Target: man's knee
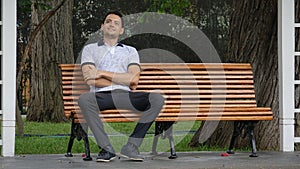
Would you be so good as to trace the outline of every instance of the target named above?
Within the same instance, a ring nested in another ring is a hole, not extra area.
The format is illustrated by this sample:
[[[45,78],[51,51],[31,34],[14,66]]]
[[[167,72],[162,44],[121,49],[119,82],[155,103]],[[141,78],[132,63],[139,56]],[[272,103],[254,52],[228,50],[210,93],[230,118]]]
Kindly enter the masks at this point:
[[[95,101],[95,97],[94,93],[88,92],[86,93],[84,93],[80,95],[78,101],[78,105],[81,107],[87,106],[94,103]]]
[[[150,95],[151,105],[154,106],[158,108],[162,108],[164,104],[165,100],[162,94],[158,93],[151,93]]]

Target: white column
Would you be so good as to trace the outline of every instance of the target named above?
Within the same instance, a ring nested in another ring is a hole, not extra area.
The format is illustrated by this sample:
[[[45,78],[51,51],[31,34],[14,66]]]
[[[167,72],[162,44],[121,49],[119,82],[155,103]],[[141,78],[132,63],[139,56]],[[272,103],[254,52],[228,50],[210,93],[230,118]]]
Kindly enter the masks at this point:
[[[3,117],[2,126],[2,156],[14,156],[15,152],[15,118],[16,86],[16,22],[17,24],[16,17],[17,19],[16,10],[16,0],[2,0],[2,8],[3,16],[2,14],[3,22],[2,38],[3,51],[2,72],[3,78],[2,99],[1,97],[2,103]]]
[[[295,125],[294,116],[294,109],[295,111],[294,102],[294,76],[295,72],[294,67],[295,58],[294,53],[295,49],[294,28],[294,0],[278,0],[278,53],[279,61],[278,65],[279,69],[279,101],[280,131],[280,150],[285,152],[294,151],[294,123]]]

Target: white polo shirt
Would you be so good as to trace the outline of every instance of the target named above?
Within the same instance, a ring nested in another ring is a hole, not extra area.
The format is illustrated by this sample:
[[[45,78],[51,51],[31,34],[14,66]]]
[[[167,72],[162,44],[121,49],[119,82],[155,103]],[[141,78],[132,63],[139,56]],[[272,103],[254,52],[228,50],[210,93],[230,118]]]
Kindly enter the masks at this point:
[[[133,47],[119,43],[111,48],[109,45],[103,43],[103,41],[99,41],[99,42],[86,45],[83,49],[81,56],[81,66],[85,65],[86,64],[90,64],[95,65],[96,69],[106,71],[118,73],[125,73],[128,71],[128,67],[133,64],[139,65],[140,64],[139,57],[137,50]],[[92,92],[109,91],[117,89],[121,89],[129,91],[130,89],[128,86],[124,85],[118,85],[120,84],[99,88],[94,86],[90,86],[90,91]]]

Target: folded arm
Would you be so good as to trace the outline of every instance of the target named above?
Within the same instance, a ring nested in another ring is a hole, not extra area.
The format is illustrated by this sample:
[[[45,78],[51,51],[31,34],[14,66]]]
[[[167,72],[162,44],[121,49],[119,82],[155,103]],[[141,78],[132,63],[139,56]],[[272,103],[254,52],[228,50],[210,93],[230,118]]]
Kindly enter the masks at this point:
[[[88,85],[91,85],[97,87],[104,87],[109,86],[115,84],[120,84],[128,86],[132,89],[136,89],[139,80],[140,72],[140,67],[137,65],[130,65],[128,68],[128,72],[124,73],[117,73],[99,70],[96,69],[94,65],[82,65],[82,70],[84,78]]]

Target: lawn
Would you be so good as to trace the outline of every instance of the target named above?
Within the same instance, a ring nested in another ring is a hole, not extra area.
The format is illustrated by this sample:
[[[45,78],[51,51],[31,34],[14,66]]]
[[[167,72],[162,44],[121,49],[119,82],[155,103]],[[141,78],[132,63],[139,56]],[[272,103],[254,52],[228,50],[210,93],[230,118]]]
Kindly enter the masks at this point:
[[[69,138],[70,130],[70,123],[30,122],[24,121],[24,137],[16,137],[15,154],[62,154],[66,153]],[[174,138],[176,147],[176,151],[191,151],[224,150],[217,147],[210,147],[202,146],[195,148],[190,148],[188,144],[197,129],[200,125],[200,122],[179,122],[174,125]],[[112,144],[117,152],[119,152],[122,146],[127,142],[128,136],[134,128],[135,123],[105,123],[105,128],[110,138]],[[141,152],[150,152],[151,150],[154,133],[154,125],[152,125],[141,146],[140,149]],[[169,151],[169,143],[167,139],[159,139],[157,151],[162,152]],[[83,141],[79,141],[75,140],[72,151],[74,153],[84,153],[84,146]],[[95,142],[94,138],[91,132],[89,132],[89,136],[91,151],[91,153],[98,153],[99,149]]]

